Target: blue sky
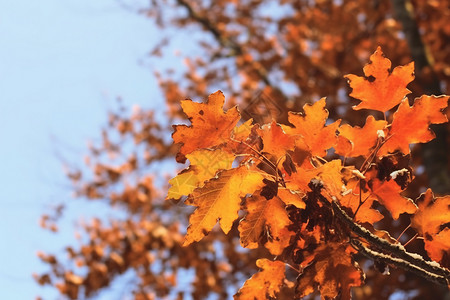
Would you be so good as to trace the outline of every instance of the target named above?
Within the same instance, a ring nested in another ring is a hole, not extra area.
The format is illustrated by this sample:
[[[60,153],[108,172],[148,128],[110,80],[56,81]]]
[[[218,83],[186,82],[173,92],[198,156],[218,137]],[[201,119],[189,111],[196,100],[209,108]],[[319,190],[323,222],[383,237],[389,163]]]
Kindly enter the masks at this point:
[[[115,98],[121,96],[128,107],[135,103],[145,107],[156,107],[162,105],[162,97],[151,71],[138,63],[160,38],[151,21],[123,8],[114,0],[62,0],[16,1],[0,0],[0,137],[1,186],[0,209],[0,287],[3,299],[31,299],[40,294],[46,299],[56,299],[56,293],[49,288],[43,289],[32,280],[32,273],[46,271],[46,266],[40,263],[36,256],[38,250],[62,254],[64,245],[74,244],[73,225],[80,215],[87,215],[97,210],[96,206],[85,206],[83,202],[73,201],[68,183],[65,179],[61,162],[55,153],[61,154],[72,163],[82,162],[87,140],[98,138],[101,126],[105,124],[107,109],[115,107]],[[71,203],[62,220],[60,233],[54,235],[39,228],[39,217],[52,205],[67,201]]]

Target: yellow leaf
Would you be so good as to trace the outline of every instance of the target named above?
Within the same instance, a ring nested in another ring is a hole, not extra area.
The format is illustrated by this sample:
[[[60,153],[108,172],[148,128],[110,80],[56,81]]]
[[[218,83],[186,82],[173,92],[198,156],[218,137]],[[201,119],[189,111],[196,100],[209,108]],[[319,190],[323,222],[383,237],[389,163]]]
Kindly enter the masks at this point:
[[[231,169],[234,158],[234,155],[221,149],[210,150],[206,149],[200,149],[202,150],[197,150],[185,156],[189,159],[191,164],[188,169],[183,170],[175,177],[168,182],[171,186],[168,191],[167,199],[178,199],[183,196],[187,196],[194,191],[195,188],[203,186],[205,181],[215,176],[217,171],[222,170]]]
[[[263,181],[264,177],[261,173],[250,170],[244,166],[234,169],[226,170],[218,174],[218,177],[206,182],[202,188],[195,189],[185,203],[198,207],[190,217],[190,223],[185,240],[184,245],[188,245],[195,241],[201,240],[204,236],[210,232],[219,219],[220,228],[226,233],[230,232],[233,222],[238,218],[238,211],[240,208],[241,198],[248,194],[252,194],[264,185]]]

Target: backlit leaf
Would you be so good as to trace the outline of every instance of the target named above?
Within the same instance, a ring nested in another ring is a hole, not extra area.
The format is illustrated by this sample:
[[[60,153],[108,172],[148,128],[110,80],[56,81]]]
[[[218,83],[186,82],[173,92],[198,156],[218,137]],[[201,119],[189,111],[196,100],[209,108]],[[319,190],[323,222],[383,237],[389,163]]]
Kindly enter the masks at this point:
[[[178,162],[184,163],[186,159],[186,155],[198,149],[216,146],[229,140],[230,135],[240,118],[240,115],[236,107],[224,112],[223,109],[225,98],[222,92],[220,91],[210,95],[206,103],[197,103],[190,100],[185,100],[181,101],[181,106],[191,122],[192,126],[180,125],[174,125],[175,130],[172,135],[174,143],[180,143],[181,147],[177,157]]]
[[[394,219],[398,219],[401,213],[405,213],[412,214],[417,211],[417,207],[414,202],[410,199],[406,197],[400,195],[402,188],[393,180],[385,181],[381,181],[377,179],[373,179],[372,193],[377,196],[378,201],[388,209]]]
[[[293,150],[295,138],[290,135],[285,134],[283,130],[274,120],[273,122],[264,126],[257,131],[259,132],[263,142],[263,147],[262,151],[268,153],[272,154],[277,159],[285,155],[288,150]]]
[[[168,191],[167,199],[178,199],[191,193],[192,193],[195,188],[202,186],[205,181],[215,176],[216,172],[220,170],[230,169],[235,158],[234,154],[226,152],[221,149],[210,150],[204,149],[200,149],[186,155],[191,164],[188,169],[183,170],[175,177],[169,181],[170,187]]]
[[[368,191],[360,190],[359,184],[359,180],[353,179],[346,185],[347,190],[343,196],[339,198],[339,201],[342,206],[350,208],[356,215],[354,218],[356,222],[362,223],[366,222],[372,224],[381,220],[384,216],[377,210],[372,208],[372,205],[376,197],[369,192]]]
[[[339,134],[338,141],[336,148],[336,153],[348,157],[356,157],[361,155],[366,156],[368,155],[373,147],[375,147],[378,139],[378,131],[383,130],[386,126],[387,122],[383,120],[377,120],[371,115],[367,117],[365,125],[362,128],[358,127],[353,127],[347,124],[341,125],[338,130],[339,130]],[[350,149],[346,146],[349,141],[351,145]]]
[[[450,259],[450,232],[449,228],[444,226],[450,222],[450,196],[440,197],[435,198],[430,188],[417,199],[419,209],[416,214],[412,217],[411,224],[417,230],[420,235],[424,237],[426,251],[432,259],[437,261],[441,261],[444,253],[448,253]]]
[[[411,92],[406,87],[414,78],[414,63],[412,62],[404,66],[397,66],[391,73],[391,61],[384,57],[382,50],[379,46],[374,54],[370,56],[370,62],[364,66],[364,71],[365,77],[361,77],[351,74],[345,76],[349,81],[349,86],[353,89],[350,95],[355,98],[361,100],[361,103],[352,108],[356,110],[365,109],[370,109],[385,112],[389,110],[401,102],[404,97]]]
[[[447,122],[447,118],[443,111],[448,105],[449,96],[439,96],[441,97],[423,95],[422,97],[416,98],[412,107],[410,107],[407,98],[402,102],[394,115],[392,125],[386,142],[380,150],[378,155],[384,155],[389,152],[393,152],[399,150],[406,155],[410,153],[409,144],[416,143],[424,143],[433,139],[435,135],[429,128],[429,124],[438,124]]]
[[[364,276],[361,269],[352,259],[350,255],[354,250],[348,245],[332,242],[320,246],[315,250],[313,262],[309,264],[298,278],[298,282],[296,288],[297,296],[302,297],[306,296],[318,289],[322,299],[333,299],[339,295],[341,299],[351,299],[351,287],[356,286],[360,286],[363,282]]]
[[[285,279],[285,263],[278,261],[271,261],[267,259],[258,259],[256,263],[258,267],[262,269],[262,270],[255,274],[249,279],[245,283],[239,291],[234,297],[235,300],[254,300],[275,299]]]
[[[184,245],[188,245],[195,241],[199,241],[207,234],[211,231],[215,224],[219,221],[220,226],[225,233],[229,232],[233,223],[238,217],[238,211],[240,208],[241,198],[247,194],[251,194],[262,187],[264,176],[258,172],[249,170],[247,167],[243,166],[238,168],[224,171],[218,174],[218,177],[206,182],[203,187],[195,189],[185,203],[198,207],[191,216],[189,220],[190,224],[188,228],[185,240]]]
[[[293,126],[293,127],[281,125],[286,133],[295,137],[296,139],[296,146],[301,149],[311,152],[312,155],[325,156],[328,149],[335,145],[336,141],[336,130],[341,122],[339,120],[329,125],[325,126],[329,114],[325,107],[326,103],[324,98],[323,98],[313,104],[306,104],[303,108],[305,114],[289,112],[288,120]]]
[[[267,241],[265,245],[273,255],[277,255],[281,254],[282,250],[288,246],[290,238],[294,233],[289,231],[287,228],[292,223],[289,219],[286,211],[284,202],[282,201],[276,196],[268,200],[264,197],[256,194],[246,199],[245,208],[248,212],[244,219],[241,220],[239,227],[241,246],[252,249],[257,248],[260,241],[264,234]]]

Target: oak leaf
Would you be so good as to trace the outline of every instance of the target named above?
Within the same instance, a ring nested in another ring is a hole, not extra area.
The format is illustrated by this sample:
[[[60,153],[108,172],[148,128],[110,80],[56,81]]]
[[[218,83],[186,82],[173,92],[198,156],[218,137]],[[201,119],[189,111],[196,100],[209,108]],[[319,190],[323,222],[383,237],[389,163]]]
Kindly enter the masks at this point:
[[[365,65],[363,69],[365,77],[362,77],[351,74],[344,76],[349,82],[350,87],[354,90],[349,95],[362,101],[352,108],[356,110],[367,109],[377,110],[384,113],[400,103],[405,96],[411,92],[406,87],[414,78],[414,63],[412,62],[404,66],[397,66],[391,73],[391,61],[384,56],[380,47],[378,47],[374,54],[371,55],[369,63]]]
[[[322,299],[331,299],[335,298],[340,294],[340,299],[351,299],[351,287],[355,286],[359,286],[363,283],[364,275],[359,267],[352,259],[350,255],[354,250],[349,246],[334,242],[320,245],[315,251],[313,261],[309,263],[298,278],[298,282],[296,288],[297,296],[302,297],[306,296],[318,289]]]
[[[377,198],[380,203],[390,212],[392,216],[395,220],[399,218],[400,214],[404,213],[413,214],[417,211],[417,207],[415,203],[409,198],[400,195],[402,189],[394,180],[382,181],[375,178],[372,185],[372,192]]]
[[[421,194],[417,200],[419,209],[412,218],[411,223],[412,225],[424,239],[427,252],[432,259],[440,262],[446,251],[450,257],[450,232],[449,227],[441,228],[450,221],[450,196],[439,197],[435,198],[430,188],[425,193]]]
[[[337,153],[346,157],[356,157],[361,155],[368,156],[372,148],[376,146],[377,140],[378,140],[379,130],[383,130],[386,126],[387,122],[383,120],[377,120],[371,115],[367,117],[365,125],[362,128],[358,127],[353,127],[347,124],[341,125],[338,130],[339,130],[339,134],[336,149],[336,153]],[[346,147],[348,142],[350,142],[350,148]]]
[[[298,191],[294,191],[289,189],[283,188],[279,188],[278,191],[278,197],[287,205],[292,205],[296,207],[297,208],[303,209],[307,206],[303,200],[303,196],[304,198],[305,194]]]
[[[276,196],[268,200],[264,197],[258,194],[256,194],[246,199],[245,208],[248,212],[244,219],[242,219],[239,225],[240,239],[241,245],[246,248],[253,249],[258,247],[258,245],[264,234],[266,235],[267,239],[265,246],[273,255],[280,255],[284,249],[289,245],[290,239],[295,233],[288,230],[288,226],[292,224],[285,209],[285,204],[280,198]]]
[[[350,208],[355,215],[354,214],[354,219],[356,222],[373,224],[381,220],[384,216],[377,210],[372,208],[372,205],[376,197],[369,192],[360,189],[360,180],[356,179],[352,179],[346,184],[346,189],[347,189],[341,197],[339,197],[339,201],[342,206]]]
[[[309,186],[310,181],[317,176],[320,172],[320,170],[316,168],[306,169],[301,167],[297,167],[295,172],[294,172],[289,176],[285,176],[286,185],[289,189],[302,192],[307,192],[311,191],[310,187]]]
[[[342,161],[338,159],[327,162],[320,167],[316,170],[319,170],[319,174],[315,177],[320,180],[320,184],[322,184],[325,189],[322,193],[325,197],[325,198],[331,202],[334,198],[338,198],[341,193],[342,193],[343,189],[343,184],[342,180],[343,176],[341,172],[343,168],[342,165]]]
[[[195,188],[202,186],[205,181],[215,176],[216,172],[220,170],[230,169],[235,158],[234,154],[225,151],[219,148],[212,150],[204,149],[196,150],[190,154],[185,155],[190,162],[189,168],[182,171],[175,177],[169,180],[170,187],[168,191],[167,199],[178,199],[191,193],[192,193]]]
[[[233,129],[232,136],[229,142],[227,142],[225,149],[231,153],[240,154],[254,154],[253,150],[249,148],[249,146],[259,149],[255,144],[259,145],[260,139],[257,133],[257,129],[258,125],[252,123],[254,119],[250,119],[238,126]]]
[[[219,145],[229,140],[232,130],[240,119],[240,115],[237,107],[232,108],[225,112],[223,110],[223,106],[225,101],[225,97],[221,91],[209,95],[207,103],[197,103],[190,100],[184,100],[180,102],[183,110],[190,120],[192,125],[188,126],[184,125],[174,125],[174,130],[172,137],[175,143],[180,143],[181,146],[176,158],[177,162],[184,163],[186,160],[186,155],[198,149],[204,148],[208,148]]]
[[[225,233],[229,232],[233,223],[238,217],[238,211],[240,208],[241,198],[248,194],[252,194],[263,186],[263,181],[264,177],[261,173],[248,169],[245,165],[237,168],[223,171],[218,174],[218,176],[205,183],[203,187],[195,189],[190,195],[186,202],[189,205],[196,206],[197,208],[190,217],[189,222],[190,222],[185,239],[184,245],[188,245],[195,241],[201,240],[205,235],[209,233],[219,219],[220,226]]]
[[[303,150],[309,151],[312,155],[325,156],[327,152],[327,150],[336,144],[336,130],[341,122],[339,120],[329,125],[325,126],[329,114],[325,107],[326,103],[325,98],[323,98],[313,104],[306,104],[303,108],[305,114],[289,112],[288,120],[294,127],[282,125],[283,130],[288,134],[296,137],[296,146]]]
[[[260,129],[258,131],[262,139],[263,143],[263,147],[262,151],[270,154],[274,156],[277,160],[285,155],[288,150],[293,150],[294,146],[295,139],[292,135],[285,134],[281,126],[274,121],[272,123],[265,125]]]
[[[429,128],[429,124],[438,124],[448,122],[446,115],[443,113],[443,109],[447,107],[449,96],[430,96],[424,95],[419,98],[416,98],[411,108],[407,99],[403,100],[397,110],[394,114],[391,128],[389,132],[387,141],[381,148],[378,154],[379,156],[398,150],[405,154],[410,154],[409,144],[416,143],[424,143],[433,139],[435,135]]]
[[[234,297],[235,300],[255,300],[274,299],[285,281],[285,263],[278,261],[271,261],[267,259],[258,259],[255,264],[262,270],[255,274],[245,282],[243,286]]]

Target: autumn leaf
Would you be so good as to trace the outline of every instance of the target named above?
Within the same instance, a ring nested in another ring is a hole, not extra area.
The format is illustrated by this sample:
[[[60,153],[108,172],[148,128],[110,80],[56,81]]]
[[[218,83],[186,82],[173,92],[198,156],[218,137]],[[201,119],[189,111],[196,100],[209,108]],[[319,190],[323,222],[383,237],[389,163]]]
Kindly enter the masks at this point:
[[[412,62],[404,66],[397,66],[391,73],[391,61],[384,57],[382,50],[379,46],[374,54],[370,56],[370,62],[364,66],[364,71],[365,77],[361,77],[351,74],[344,76],[349,82],[350,87],[354,90],[349,95],[363,102],[352,108],[356,110],[367,109],[377,110],[384,113],[400,103],[405,96],[411,92],[406,87],[414,78],[414,63]]]
[[[450,221],[450,196],[440,197],[435,198],[430,188],[425,193],[421,194],[417,200],[419,209],[411,220],[411,225],[417,230],[420,235],[424,237],[425,244],[425,248],[430,257],[438,262],[442,260],[444,253],[448,253],[450,258],[450,232],[448,227],[441,228]]]
[[[222,170],[230,169],[235,158],[234,154],[225,151],[221,149],[210,150],[206,149],[200,149],[186,155],[190,162],[189,168],[182,171],[175,177],[169,181],[170,187],[168,191],[167,199],[178,199],[191,193],[192,193],[195,188],[202,186],[205,181],[215,176],[217,171]]]
[[[296,139],[296,146],[301,149],[311,152],[312,155],[322,156],[326,156],[327,150],[336,144],[336,130],[341,122],[339,120],[327,126],[325,126],[329,114],[325,107],[326,102],[324,97],[313,104],[306,104],[303,108],[305,114],[289,112],[288,120],[294,127],[282,125],[284,132],[295,137]]]
[[[342,192],[342,185],[343,187],[341,169],[342,171],[342,160],[337,159],[327,162],[318,168],[319,172],[318,177],[331,195],[336,195]]]
[[[303,196],[304,198],[305,194],[298,191],[294,191],[289,189],[283,188],[279,188],[278,191],[278,197],[287,205],[292,205],[296,207],[297,208],[303,209],[307,206],[303,200]]]
[[[346,157],[356,157],[361,155],[365,156],[369,155],[372,148],[375,147],[378,139],[378,131],[383,130],[386,126],[387,122],[383,120],[377,120],[371,115],[367,117],[365,125],[362,128],[358,127],[353,127],[347,124],[341,125],[338,130],[339,130],[339,134],[336,149],[336,153],[337,153]],[[350,142],[350,147],[347,146],[348,142]]]
[[[289,245],[290,239],[295,233],[288,230],[287,227],[292,223],[289,218],[285,209],[285,204],[280,198],[276,196],[268,200],[264,197],[258,194],[254,194],[254,195],[246,199],[245,208],[248,212],[244,219],[241,220],[239,227],[241,245],[246,248],[252,249],[257,248],[264,234],[267,241],[264,246],[274,255],[280,255],[284,249]]]
[[[425,238],[425,250],[427,251],[428,255],[431,259],[440,263],[443,267],[450,268],[450,228],[446,227],[441,231],[430,239]]]
[[[314,252],[314,259],[312,263],[308,263],[308,265],[303,271],[298,278],[296,289],[298,297],[304,297],[319,289],[322,299],[335,299],[340,293],[340,299],[351,299],[351,287],[362,285],[364,278],[362,271],[356,263],[352,259],[350,255],[354,251],[351,247],[344,244],[333,242],[320,245]]]
[[[360,180],[356,179],[353,179],[348,182],[346,186],[346,190],[341,197],[338,198],[341,205],[350,208],[354,214],[355,213],[354,219],[356,222],[373,224],[381,220],[384,216],[377,210],[372,208],[372,205],[376,197],[369,192],[360,189]]]
[[[449,96],[429,96],[423,95],[422,97],[416,98],[412,107],[410,107],[407,98],[402,102],[397,110],[394,114],[391,128],[389,132],[387,141],[381,148],[378,153],[379,156],[399,150],[405,154],[410,154],[409,144],[416,143],[424,143],[433,139],[435,135],[429,128],[429,124],[438,124],[448,122],[447,117],[442,111],[447,107]]]
[[[405,213],[412,214],[417,211],[417,207],[415,203],[410,199],[406,197],[400,195],[402,188],[393,180],[385,181],[381,181],[375,178],[373,181],[372,192],[377,198],[380,203],[385,206],[395,220],[399,218],[400,214]]]
[[[240,207],[241,198],[248,194],[252,194],[263,186],[263,181],[264,177],[261,173],[250,170],[245,165],[234,169],[222,171],[218,176],[205,183],[204,187],[195,189],[185,203],[198,207],[191,216],[189,220],[190,224],[188,228],[184,244],[185,246],[191,244],[192,242],[201,240],[204,236],[210,232],[219,219],[220,228],[227,234],[230,230],[233,223],[238,217],[238,211]]]
[[[225,98],[222,92],[219,91],[210,95],[206,103],[197,103],[190,100],[184,100],[180,102],[183,110],[191,122],[192,126],[180,125],[174,125],[175,130],[172,135],[174,143],[181,143],[181,148],[176,158],[177,162],[184,163],[186,160],[186,155],[198,149],[214,147],[229,140],[232,130],[240,119],[240,115],[236,107],[224,112],[223,109]]]
[[[278,261],[271,261],[267,259],[258,259],[256,263],[258,267],[262,270],[255,274],[245,282],[243,286],[234,297],[235,300],[254,300],[275,299],[277,294],[284,283],[285,277],[285,263]]]
[[[263,142],[263,147],[262,152],[269,153],[274,156],[276,160],[277,160],[285,155],[288,150],[293,150],[295,140],[293,136],[285,134],[281,126],[274,121],[273,122],[264,126],[258,130]]]
[[[224,147],[225,150],[231,153],[238,154],[255,154],[253,150],[259,150],[261,139],[257,133],[257,129],[260,125],[252,124],[253,119],[249,119],[240,125],[235,127],[231,135],[231,138]]]
[[[292,173],[291,176],[287,176],[285,177],[286,183],[286,185],[289,189],[302,192],[306,192],[311,191],[310,187],[308,186],[311,180],[312,179],[316,177],[320,172],[320,170],[316,168],[306,169],[301,167],[297,167],[295,172]]]

